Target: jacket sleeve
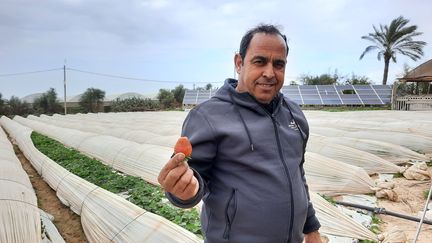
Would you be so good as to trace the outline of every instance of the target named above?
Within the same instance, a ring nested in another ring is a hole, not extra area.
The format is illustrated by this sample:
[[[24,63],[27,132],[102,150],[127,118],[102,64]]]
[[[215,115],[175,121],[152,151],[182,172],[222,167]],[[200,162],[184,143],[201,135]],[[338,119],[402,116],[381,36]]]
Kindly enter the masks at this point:
[[[211,177],[211,172],[212,164],[217,152],[217,143],[214,134],[214,130],[207,118],[200,110],[200,105],[191,110],[183,123],[182,136],[186,136],[191,141],[192,147],[192,153],[191,158],[188,162],[189,166],[193,169],[195,177],[198,179],[199,185],[199,190],[195,197],[186,201],[180,200],[170,193],[166,193],[166,196],[170,201],[174,205],[181,208],[189,208],[196,205],[208,191],[207,185]]]
[[[308,194],[308,200],[309,198],[308,207],[307,218],[303,229],[303,233],[306,234],[316,231],[320,228],[321,225],[320,224],[315,214],[315,211],[311,202],[310,203],[310,198],[309,193],[308,186],[305,179],[304,173],[303,164],[301,166],[302,178],[304,182],[305,188]]]

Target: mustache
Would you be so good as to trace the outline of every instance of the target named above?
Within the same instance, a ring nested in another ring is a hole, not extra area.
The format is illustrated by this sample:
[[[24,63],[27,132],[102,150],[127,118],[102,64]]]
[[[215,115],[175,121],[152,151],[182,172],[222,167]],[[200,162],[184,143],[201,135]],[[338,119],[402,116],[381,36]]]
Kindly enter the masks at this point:
[[[270,84],[270,85],[278,83],[276,82],[278,81],[274,78],[269,80],[264,78],[260,78],[254,82],[257,84]]]

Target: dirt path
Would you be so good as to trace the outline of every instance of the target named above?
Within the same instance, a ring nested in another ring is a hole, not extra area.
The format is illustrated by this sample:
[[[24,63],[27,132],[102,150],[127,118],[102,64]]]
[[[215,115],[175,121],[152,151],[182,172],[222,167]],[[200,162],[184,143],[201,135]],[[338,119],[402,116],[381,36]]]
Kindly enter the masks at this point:
[[[422,182],[418,181],[408,180],[404,178],[394,178],[396,186],[394,190],[395,190],[399,197],[398,202],[393,202],[386,200],[378,200],[379,207],[383,207],[387,210],[411,216],[418,217],[418,212],[423,210],[426,200],[423,194],[424,191],[429,190],[431,181],[426,181]],[[410,221],[391,216],[383,215],[379,215],[383,222],[380,226],[381,230],[385,231],[393,226],[395,226],[404,231],[409,242],[413,242],[418,226],[418,222]],[[432,243],[432,225],[423,224],[417,242],[420,243]],[[431,167],[428,171],[432,172]]]
[[[19,146],[14,145],[14,150],[24,169],[27,173],[34,188],[38,199],[38,206],[48,213],[54,216],[54,223],[60,233],[67,243],[82,243],[87,241],[82,228],[80,220],[80,216],[74,213],[67,207],[60,202],[56,195],[55,191],[50,188],[48,184],[44,181],[26,158],[18,147]]]

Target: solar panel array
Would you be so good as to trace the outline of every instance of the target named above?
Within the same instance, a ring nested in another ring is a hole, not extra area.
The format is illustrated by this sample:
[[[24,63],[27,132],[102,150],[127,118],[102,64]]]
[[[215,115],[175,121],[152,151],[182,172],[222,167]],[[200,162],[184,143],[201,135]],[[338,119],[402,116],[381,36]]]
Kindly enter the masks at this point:
[[[183,105],[197,105],[209,99],[215,94],[217,90],[186,90],[185,95],[183,101]]]
[[[298,85],[282,86],[281,92],[292,100],[300,105],[383,105],[391,103],[391,97],[392,87],[389,85]],[[182,105],[197,105],[211,98],[216,92],[216,90],[186,90]]]

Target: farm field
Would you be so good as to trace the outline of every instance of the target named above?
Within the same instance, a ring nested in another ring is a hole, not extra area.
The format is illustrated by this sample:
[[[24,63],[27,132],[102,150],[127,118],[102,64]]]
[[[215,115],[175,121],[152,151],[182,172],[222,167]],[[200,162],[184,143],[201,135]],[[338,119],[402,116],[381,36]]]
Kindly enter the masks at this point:
[[[148,237],[159,242],[200,242],[202,237],[199,225],[199,215],[197,209],[183,210],[174,208],[166,201],[156,179],[159,171],[171,155],[173,146],[180,134],[182,123],[188,112],[167,112],[107,113],[67,115],[16,117],[12,120],[2,117],[0,123],[15,145],[15,151],[35,188],[40,207],[45,206],[62,212],[54,213],[56,225],[66,242],[99,242],[102,238],[118,242]],[[375,207],[384,207],[388,210],[418,217],[418,212],[422,210],[426,200],[424,193],[430,186],[432,147],[432,112],[400,112],[381,110],[376,111],[340,112],[304,111],[310,126],[310,134],[305,163],[306,175],[311,191],[335,200],[343,200],[343,196],[349,194],[369,195],[376,199]],[[364,225],[345,215],[333,205],[313,196],[319,218],[323,223],[322,234],[376,240],[376,233],[385,232],[397,225],[411,243],[418,223],[387,216],[377,215],[381,222],[371,226],[372,221]],[[417,242],[428,242],[432,237],[432,226],[424,224]],[[380,178],[389,178],[393,175],[394,188],[381,187]],[[44,199],[56,195],[60,200],[48,207]],[[328,207],[337,211],[332,215],[324,214]],[[338,241],[329,236],[331,242],[343,242],[341,237]],[[43,176],[37,181],[35,172]],[[37,186],[44,181],[48,183],[44,186]],[[67,220],[71,225],[60,225]],[[54,190],[47,194],[42,191]],[[67,205],[71,210],[62,205]]]

